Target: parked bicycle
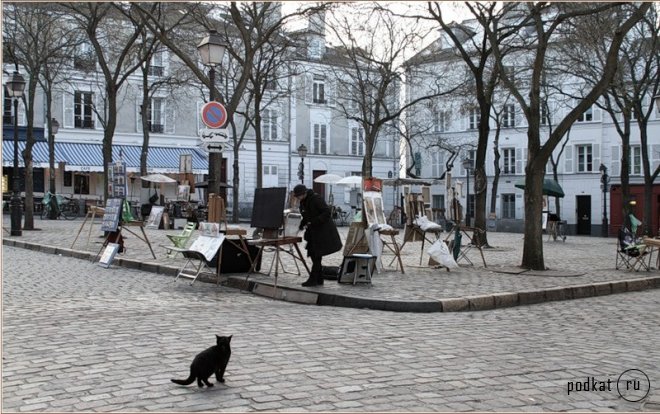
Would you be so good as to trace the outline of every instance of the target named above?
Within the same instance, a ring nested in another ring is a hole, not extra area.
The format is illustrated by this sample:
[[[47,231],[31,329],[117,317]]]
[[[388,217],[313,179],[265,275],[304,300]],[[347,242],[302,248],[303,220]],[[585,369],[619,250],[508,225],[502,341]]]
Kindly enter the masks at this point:
[[[548,233],[550,237],[552,237],[555,242],[558,238],[565,242],[566,238],[564,231],[565,221],[560,221],[558,216],[554,214],[551,214],[548,220]]]
[[[56,218],[62,217],[67,220],[72,220],[79,216],[80,208],[77,200],[72,198],[63,196],[57,193],[55,196],[57,212]],[[47,191],[42,201],[43,207],[41,213],[41,219],[49,219],[51,216],[51,210],[54,206],[51,202],[53,194]]]

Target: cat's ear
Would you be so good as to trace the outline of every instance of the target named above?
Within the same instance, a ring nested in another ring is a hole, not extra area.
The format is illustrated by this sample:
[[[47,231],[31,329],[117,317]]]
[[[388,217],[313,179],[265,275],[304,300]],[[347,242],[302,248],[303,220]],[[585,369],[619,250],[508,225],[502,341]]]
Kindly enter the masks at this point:
[[[231,336],[228,336],[228,341],[226,342],[230,342],[232,338],[233,335],[229,335]]]

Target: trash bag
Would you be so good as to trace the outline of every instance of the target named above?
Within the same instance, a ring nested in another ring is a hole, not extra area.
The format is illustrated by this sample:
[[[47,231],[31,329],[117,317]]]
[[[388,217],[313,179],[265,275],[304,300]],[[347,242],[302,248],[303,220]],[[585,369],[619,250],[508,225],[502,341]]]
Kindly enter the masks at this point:
[[[441,265],[449,269],[459,268],[455,260],[446,243],[442,240],[436,240],[426,252],[430,255],[432,259]]]

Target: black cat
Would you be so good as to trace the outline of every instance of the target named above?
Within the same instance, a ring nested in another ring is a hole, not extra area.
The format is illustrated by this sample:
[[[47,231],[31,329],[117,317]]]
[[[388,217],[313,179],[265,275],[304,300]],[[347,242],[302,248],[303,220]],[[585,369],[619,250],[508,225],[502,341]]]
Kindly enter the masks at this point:
[[[182,385],[190,385],[196,378],[199,388],[203,387],[205,383],[209,388],[214,385],[207,380],[214,372],[218,382],[224,383],[224,373],[229,360],[231,353],[230,343],[232,336],[225,337],[216,335],[217,340],[217,344],[203,351],[196,356],[193,361],[190,368],[190,376],[184,380],[171,379],[172,382]]]

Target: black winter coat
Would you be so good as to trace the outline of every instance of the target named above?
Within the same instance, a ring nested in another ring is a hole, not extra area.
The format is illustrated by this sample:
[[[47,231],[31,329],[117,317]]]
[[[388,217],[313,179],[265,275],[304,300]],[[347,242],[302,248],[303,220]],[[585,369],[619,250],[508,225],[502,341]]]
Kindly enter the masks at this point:
[[[331,211],[322,196],[308,189],[305,197],[300,204],[300,210],[302,215],[301,228],[306,225],[305,239],[307,242],[306,248],[309,256],[325,256],[339,251],[342,247],[342,243],[336,227],[331,217]]]

